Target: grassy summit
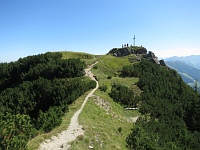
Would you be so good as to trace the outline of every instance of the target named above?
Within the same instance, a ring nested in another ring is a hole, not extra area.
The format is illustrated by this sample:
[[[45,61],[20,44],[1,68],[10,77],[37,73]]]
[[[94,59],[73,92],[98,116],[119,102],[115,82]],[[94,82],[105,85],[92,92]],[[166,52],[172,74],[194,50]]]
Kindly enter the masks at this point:
[[[91,63],[95,63],[93,62],[97,60],[95,59],[99,56],[95,56],[95,55],[82,52],[77,52],[65,51],[61,51],[63,52],[59,52],[61,53],[63,57],[62,56],[63,59],[76,58],[80,59],[86,63],[88,65],[93,64]]]

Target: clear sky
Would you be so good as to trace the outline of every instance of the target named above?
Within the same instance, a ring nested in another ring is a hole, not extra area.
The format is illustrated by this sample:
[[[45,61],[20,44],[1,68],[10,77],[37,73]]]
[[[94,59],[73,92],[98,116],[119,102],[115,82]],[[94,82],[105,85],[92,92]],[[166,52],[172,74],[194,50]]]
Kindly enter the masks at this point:
[[[105,54],[114,47],[121,47],[121,45],[126,43],[133,44],[133,36],[136,35],[136,45],[146,47],[148,51],[153,51],[158,57],[181,56],[196,54],[200,54],[200,0],[0,0],[0,62],[11,61],[16,61],[18,58],[47,52],[48,51],[61,51],[61,50],[85,52],[93,54]]]

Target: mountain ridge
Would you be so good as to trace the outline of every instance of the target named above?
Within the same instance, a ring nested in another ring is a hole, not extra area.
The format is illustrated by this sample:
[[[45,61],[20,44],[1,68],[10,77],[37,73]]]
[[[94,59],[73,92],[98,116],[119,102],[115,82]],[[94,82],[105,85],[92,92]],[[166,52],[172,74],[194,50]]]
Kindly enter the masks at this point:
[[[200,55],[192,55],[190,56],[180,57],[176,56],[165,59],[164,59],[167,65],[172,68],[176,70],[181,76],[185,82],[193,88],[194,88],[197,83],[198,89],[200,88],[200,76],[199,78],[200,70]]]
[[[200,69],[200,55],[191,55],[189,56],[184,56],[178,57],[180,56],[174,56],[169,58],[163,59],[166,61],[180,61],[192,66],[197,68]]]
[[[199,117],[200,111],[200,97],[197,92],[184,83],[179,74],[174,70],[164,65],[161,65],[153,59],[156,58],[154,53],[144,54],[133,54],[117,57],[111,54],[98,56],[85,54],[72,59],[69,57],[75,57],[74,54],[70,55],[63,51],[62,55],[58,53],[49,53],[31,57],[20,59],[16,62],[5,64],[1,64],[0,67],[4,70],[1,74],[1,84],[5,86],[0,93],[0,102],[3,106],[0,112],[0,123],[1,139],[9,139],[5,145],[0,139],[0,145],[5,150],[8,146],[14,149],[22,149],[26,147],[27,137],[31,137],[35,136],[39,133],[38,142],[42,142],[47,136],[52,129],[60,124],[64,112],[66,117],[74,109],[81,105],[77,99],[86,92],[94,87],[94,82],[84,75],[83,69],[88,65],[98,61],[91,71],[99,84],[99,89],[93,94],[96,96],[90,96],[88,101],[80,116],[80,123],[83,127],[85,134],[84,136],[78,136],[76,140],[71,143],[72,149],[82,150],[92,147],[96,149],[157,149],[161,148],[166,149],[199,149],[200,125]],[[13,126],[7,126],[6,120],[10,120],[15,124],[14,129],[19,129],[15,132],[20,134],[9,136],[9,131],[13,132]],[[139,118],[134,125],[132,121],[133,116]],[[20,140],[17,135],[23,136],[26,141]],[[34,132],[36,135],[30,135],[30,128]],[[15,117],[19,118],[19,122],[14,122]],[[37,149],[37,145],[33,148],[28,147],[28,149]],[[127,110],[126,108],[136,108],[138,109]],[[67,109],[69,104],[72,109]],[[66,53],[64,60],[63,53]],[[36,107],[36,114],[33,112]],[[19,127],[26,127],[25,130]],[[10,83],[8,88],[6,83]],[[25,107],[24,104],[31,107]],[[29,118],[24,120],[25,116]],[[25,143],[20,145],[21,141]],[[32,145],[36,142],[30,142]],[[30,117],[26,116],[30,113]],[[55,133],[49,135],[57,135]],[[83,88],[85,91],[81,92]]]

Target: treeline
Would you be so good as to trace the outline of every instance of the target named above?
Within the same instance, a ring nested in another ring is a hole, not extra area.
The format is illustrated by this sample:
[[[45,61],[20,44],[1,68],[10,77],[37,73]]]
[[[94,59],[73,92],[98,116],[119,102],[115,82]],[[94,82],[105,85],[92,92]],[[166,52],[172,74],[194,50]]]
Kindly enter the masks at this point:
[[[142,103],[139,111],[142,115],[137,121],[132,130],[130,134],[126,140],[128,149],[179,149],[177,150],[186,149],[200,149],[199,143],[200,143],[200,97],[194,90],[184,83],[180,76],[175,70],[170,70],[166,67],[159,66],[146,60],[142,60],[141,62],[130,66],[125,66],[122,70],[121,75],[124,77],[139,77],[138,86],[142,91],[141,97]]]
[[[29,139],[41,132],[48,132],[50,131],[61,123],[61,118],[68,109],[68,105],[70,104],[80,96],[90,89],[95,87],[96,83],[93,81],[83,77],[85,64],[79,59],[72,59],[62,60],[62,54],[58,53],[45,53],[47,54],[42,54],[19,59],[17,62],[5,63],[0,64],[0,139],[0,149],[26,149],[26,144]]]
[[[85,67],[85,63],[81,61],[79,60],[81,59],[66,59],[68,60],[61,59],[63,54],[59,53],[52,53],[48,52],[48,53],[33,56],[29,56],[25,58],[20,58],[18,61],[9,63],[1,63],[0,66],[0,71],[1,69],[0,76],[0,91],[1,91],[9,87],[13,87],[17,85],[18,85],[24,81],[30,81],[35,80],[39,77],[42,77],[47,79],[62,78],[80,77],[83,73],[83,68]]]

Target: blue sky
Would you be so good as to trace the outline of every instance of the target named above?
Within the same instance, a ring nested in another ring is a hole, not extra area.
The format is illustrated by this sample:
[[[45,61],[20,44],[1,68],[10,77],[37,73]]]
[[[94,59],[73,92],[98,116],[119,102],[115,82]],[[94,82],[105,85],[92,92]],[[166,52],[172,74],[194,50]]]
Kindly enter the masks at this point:
[[[200,54],[200,0],[0,0],[0,62],[16,61],[18,58],[47,52],[48,51],[61,51],[65,50],[91,53],[92,54],[105,54],[114,47],[121,47],[121,45],[126,43],[133,44],[133,36],[136,35],[136,45],[146,47],[148,51],[153,51],[158,57],[183,56],[195,54]]]

